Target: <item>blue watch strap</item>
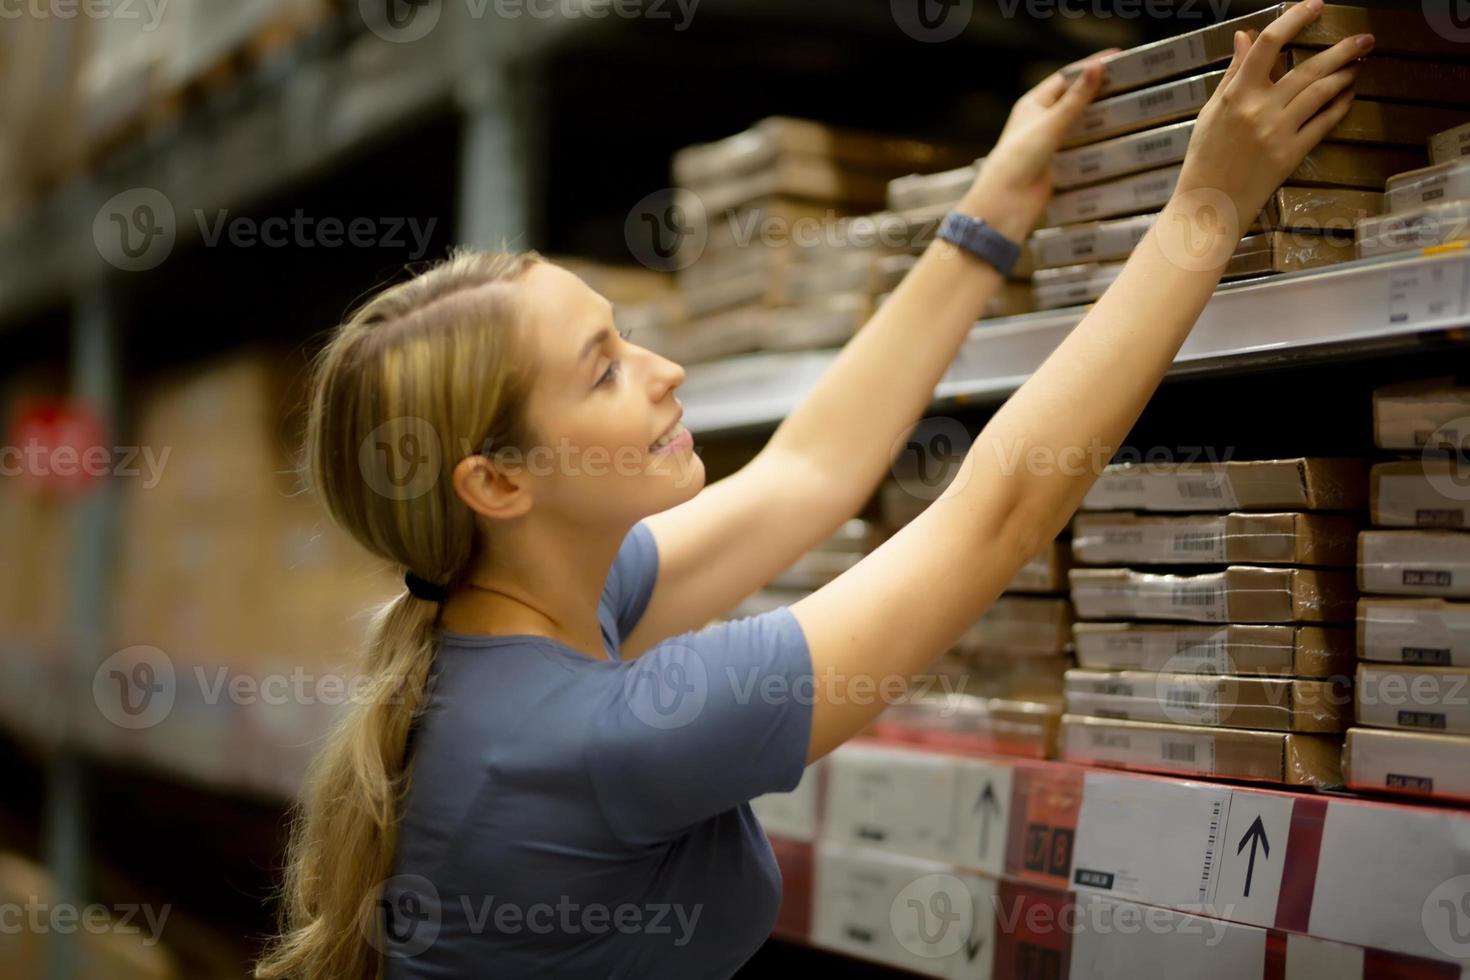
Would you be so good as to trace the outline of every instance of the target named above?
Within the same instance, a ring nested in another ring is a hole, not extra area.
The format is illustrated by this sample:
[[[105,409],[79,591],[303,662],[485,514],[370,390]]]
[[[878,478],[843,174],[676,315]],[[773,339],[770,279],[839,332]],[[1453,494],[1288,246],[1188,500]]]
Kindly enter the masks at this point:
[[[945,217],[937,233],[937,237],[956,245],[995,267],[1004,276],[1008,276],[1022,255],[1022,247],[1002,234],[985,221],[956,211],[951,211]]]

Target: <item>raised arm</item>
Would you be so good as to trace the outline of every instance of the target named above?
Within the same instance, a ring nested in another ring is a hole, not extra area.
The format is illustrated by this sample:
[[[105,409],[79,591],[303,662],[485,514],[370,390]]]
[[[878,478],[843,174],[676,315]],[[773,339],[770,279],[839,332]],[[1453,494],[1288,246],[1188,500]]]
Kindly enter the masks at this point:
[[[1104,464],[1131,429],[1211,295],[1237,242],[1269,195],[1347,112],[1356,69],[1348,66],[1372,47],[1350,38],[1273,83],[1269,75],[1283,45],[1321,12],[1320,0],[1294,7],[1253,42],[1240,32],[1226,78],[1200,115],[1177,191],[1158,222],[1137,247],[1121,275],[1053,354],[985,426],[947,491],[922,514],[836,581],[791,606],[811,649],[816,695],[808,759],[813,762],[867,726],[885,706],[878,698],[856,696],[875,678],[907,678],[926,669],[990,606],[1023,562],[1064,527]],[[1027,469],[1026,459],[1056,462]]]

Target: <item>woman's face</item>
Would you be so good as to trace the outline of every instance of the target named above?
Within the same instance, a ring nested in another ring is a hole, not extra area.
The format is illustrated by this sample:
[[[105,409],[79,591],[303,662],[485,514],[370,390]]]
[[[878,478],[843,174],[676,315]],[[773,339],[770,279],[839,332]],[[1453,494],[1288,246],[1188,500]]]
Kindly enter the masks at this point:
[[[520,280],[529,336],[539,345],[542,365],[530,401],[530,424],[542,441],[527,454],[526,465],[536,508],[549,508],[575,521],[634,521],[692,498],[704,486],[704,465],[680,419],[682,408],[674,394],[686,374],[679,365],[621,337],[614,321],[612,305],[576,275],[547,261],[532,266]],[[678,438],[660,450],[652,445],[672,428]]]

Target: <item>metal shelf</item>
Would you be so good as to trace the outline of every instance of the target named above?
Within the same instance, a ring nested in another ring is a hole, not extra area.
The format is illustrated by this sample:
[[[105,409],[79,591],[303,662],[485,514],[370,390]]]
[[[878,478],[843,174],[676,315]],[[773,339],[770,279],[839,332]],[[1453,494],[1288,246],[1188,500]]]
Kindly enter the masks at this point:
[[[1327,269],[1223,285],[1208,304],[1169,372],[1173,377],[1222,374],[1413,348],[1433,340],[1462,341],[1456,332],[1470,325],[1470,250],[1440,250],[1356,261]],[[793,410],[837,356],[836,350],[783,354],[757,354],[689,368],[681,399],[690,430],[706,437],[774,426]],[[1083,318],[1087,306],[979,322],[935,391],[935,403],[999,404],[1020,386]]]

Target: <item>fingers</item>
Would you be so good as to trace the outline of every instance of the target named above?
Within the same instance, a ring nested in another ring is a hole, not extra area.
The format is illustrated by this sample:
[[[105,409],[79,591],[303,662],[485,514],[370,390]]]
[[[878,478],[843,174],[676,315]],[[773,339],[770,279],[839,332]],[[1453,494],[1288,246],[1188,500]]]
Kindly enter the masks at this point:
[[[1226,74],[1218,87],[1222,89],[1228,85],[1238,73],[1245,56],[1249,51],[1251,42],[1249,37],[1242,31],[1236,31],[1233,36],[1233,56],[1227,68]]]
[[[1113,47],[1095,52],[1083,58],[1064,66],[1063,71],[1072,68],[1080,66],[1094,60],[1104,60],[1114,54],[1120,53],[1122,49],[1117,47]]]
[[[1286,106],[1317,83],[1356,61],[1372,50],[1374,39],[1370,33],[1343,39],[1331,48],[1315,55],[1286,74],[1274,87],[1273,93],[1278,105]]]
[[[1360,65],[1350,65],[1314,82],[1297,96],[1284,110],[1283,121],[1289,128],[1288,132],[1295,132],[1308,122],[1316,113],[1353,85],[1360,71]]]
[[[1048,127],[1057,139],[1073,125],[1092,101],[1101,83],[1104,72],[1100,62],[1095,61],[1087,64],[1080,75],[1069,85],[1048,112]]]
[[[1322,0],[1308,0],[1292,7],[1263,30],[1252,46],[1240,70],[1240,78],[1252,85],[1269,84],[1271,69],[1275,64],[1284,46],[1306,26],[1318,17],[1322,8]]]
[[[1052,74],[1030,91],[1028,95],[1044,108],[1054,105],[1067,89],[1068,84],[1065,78],[1059,71]]]
[[[1304,155],[1324,139],[1345,117],[1353,101],[1354,93],[1351,89],[1346,89],[1330,102],[1319,114],[1312,118],[1301,130],[1297,138],[1301,140],[1301,153]]]

